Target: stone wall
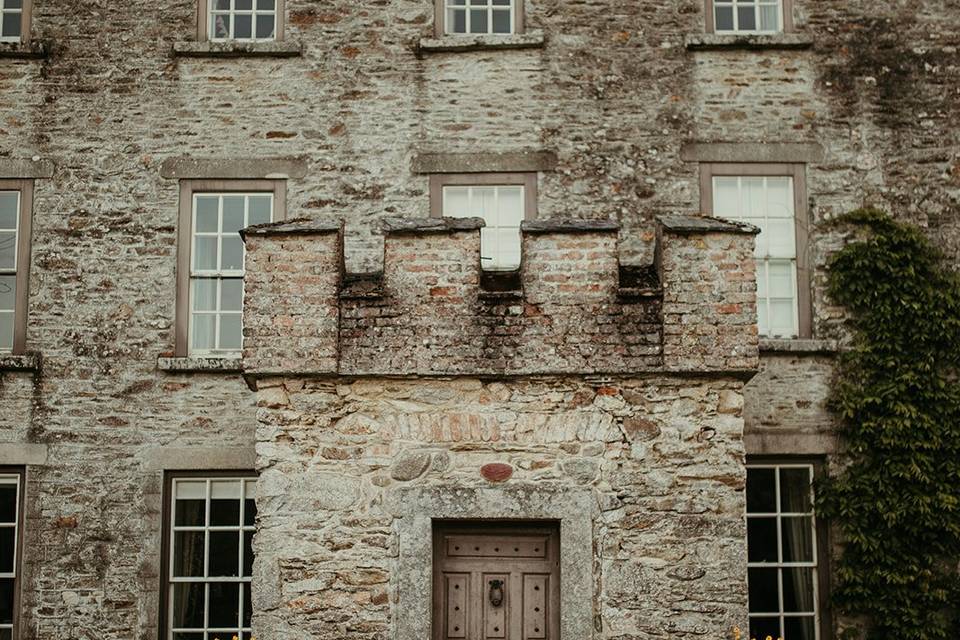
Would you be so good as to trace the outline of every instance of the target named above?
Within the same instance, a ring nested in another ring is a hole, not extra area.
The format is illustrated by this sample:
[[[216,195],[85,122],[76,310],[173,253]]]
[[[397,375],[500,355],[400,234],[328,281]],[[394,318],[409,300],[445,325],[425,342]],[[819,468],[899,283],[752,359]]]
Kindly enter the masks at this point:
[[[951,0],[852,2],[845,0],[796,0],[796,19],[809,48],[687,48],[686,37],[703,33],[703,5],[700,1],[527,0],[528,27],[544,32],[545,46],[526,50],[417,54],[418,40],[432,32],[432,1],[418,0],[366,3],[349,0],[288,0],[288,40],[304,43],[303,55],[287,58],[189,58],[173,56],[173,44],[195,37],[193,0],[34,0],[34,34],[49,45],[46,59],[0,58],[0,159],[43,158],[57,164],[52,177],[37,180],[27,345],[43,355],[37,371],[0,363],[0,453],[5,464],[29,464],[23,620],[25,638],[150,639],[157,634],[162,473],[180,464],[199,469],[250,467],[256,417],[253,398],[236,373],[159,371],[156,358],[173,350],[178,185],[159,171],[164,161],[176,156],[235,159],[303,155],[310,162],[306,175],[288,180],[289,218],[348,219],[345,240],[354,272],[381,268],[381,218],[427,216],[428,178],[410,170],[418,153],[552,150],[558,167],[539,176],[541,216],[617,220],[624,263],[652,263],[656,216],[697,210],[697,164],[680,158],[684,141],[818,143],[824,156],[808,167],[816,338],[834,336],[841,315],[824,296],[825,261],[842,240],[822,223],[863,202],[883,206],[924,227],[953,260],[960,256],[960,35],[960,14]],[[747,389],[747,436],[767,422],[775,450],[791,449],[775,432],[830,429],[822,398],[829,379],[829,355],[764,357],[764,374]],[[39,447],[45,456],[20,455]]]
[[[473,492],[492,492],[491,500],[504,505],[496,517],[524,518],[543,510],[542,494],[560,504],[587,490],[592,552],[574,559],[595,572],[593,592],[578,594],[594,613],[577,623],[598,638],[645,638],[671,632],[677,636],[720,638],[745,619],[745,526],[743,516],[742,382],[736,379],[668,377],[590,379],[555,377],[526,380],[335,378],[260,380],[257,453],[260,530],[256,539],[256,636],[279,640],[413,638],[398,621],[404,608],[418,605],[413,593],[397,587],[403,578],[396,568],[406,562],[429,566],[430,557],[404,558],[403,509],[412,493],[425,514],[432,495],[444,496],[451,505],[446,517],[477,517]],[[481,466],[504,462],[514,471],[508,481],[494,484],[481,477]]]

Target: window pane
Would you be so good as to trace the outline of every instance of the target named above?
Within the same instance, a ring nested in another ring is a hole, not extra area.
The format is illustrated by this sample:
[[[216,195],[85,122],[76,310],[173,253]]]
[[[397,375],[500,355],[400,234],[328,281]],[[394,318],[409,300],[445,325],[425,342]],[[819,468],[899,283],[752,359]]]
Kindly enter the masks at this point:
[[[274,31],[275,19],[273,15],[258,15],[256,19],[256,37],[260,39],[269,39],[274,37]]]
[[[12,311],[15,309],[16,297],[16,275],[0,275],[0,311]]]
[[[777,519],[773,518],[748,518],[748,562],[778,562],[777,546],[778,542],[777,529]]]
[[[493,13],[493,32],[500,34],[507,34],[511,33],[511,10],[495,10]]]
[[[0,640],[12,640],[12,629],[0,629]],[[0,605],[0,611],[2,611],[2,605]]]
[[[739,199],[739,182],[737,178],[733,177],[715,177],[714,182],[714,214],[719,217],[734,218],[741,217]]]
[[[18,225],[19,203],[19,196],[18,192],[0,192],[0,229],[15,229]]]
[[[246,531],[243,533],[244,539],[243,572],[244,577],[252,577],[254,556],[252,543],[253,543],[254,531]]]
[[[271,11],[275,9],[275,0],[257,0],[257,9],[261,11],[268,10],[266,11]]]
[[[12,527],[4,527],[0,529],[0,573],[12,573],[14,568],[15,548],[15,529]]]
[[[752,568],[748,570],[749,594],[749,612],[754,613],[773,613],[778,612],[779,605],[778,598],[778,569]]]
[[[810,468],[781,468],[780,473],[781,511],[791,513],[812,513],[812,491],[811,487],[812,481]]]
[[[222,231],[225,233],[233,233],[237,232],[244,227],[244,218],[245,198],[242,196],[225,196],[223,199],[223,222]]]
[[[218,280],[214,278],[192,278],[193,288],[193,311],[215,311],[217,307],[217,286]]]
[[[193,259],[194,269],[200,271],[215,271],[217,268],[217,254],[218,238],[215,236],[196,236],[194,244]]]
[[[251,38],[252,32],[252,16],[240,14],[234,16],[234,37],[238,39],[247,39]]]
[[[0,231],[0,269],[13,269],[16,265],[16,233],[11,231]]]
[[[20,36],[21,18],[20,13],[7,13],[2,15],[2,29],[0,32],[4,38],[15,38]]]
[[[21,0],[5,0],[4,5],[7,9],[21,9],[23,5]]]
[[[5,523],[12,523],[16,522],[17,505],[17,486],[14,484],[0,484],[0,522]]]
[[[756,21],[755,10],[753,6],[738,7],[738,30],[743,31],[751,31],[756,30]]]
[[[212,23],[213,33],[213,37],[216,39],[230,38],[230,16],[228,15],[219,14],[214,16]]]
[[[235,9],[239,11],[248,11],[252,10],[253,6],[252,0],[235,0]]]
[[[11,351],[13,347],[14,329],[14,313],[10,312],[0,312],[0,350],[5,351]]]
[[[733,8],[730,6],[722,6],[718,4],[715,11],[716,19],[716,31],[730,31],[734,29],[733,18]]]
[[[794,301],[790,300],[770,300],[770,328],[771,336],[789,337],[795,335],[794,324]]]
[[[767,220],[764,231],[766,236],[766,251],[767,255],[774,257],[791,259],[796,257],[795,229],[793,220],[782,219],[775,220]]]
[[[251,196],[249,199],[249,216],[248,225],[253,225],[271,222],[272,218],[272,196]]]
[[[204,640],[204,633],[173,633],[173,640]]]
[[[775,298],[792,298],[794,294],[794,277],[792,263],[780,261],[771,261],[767,263],[768,283],[766,291],[766,295]]]
[[[237,628],[240,623],[239,601],[240,595],[240,583],[210,583],[209,628]]]
[[[789,563],[798,562],[814,562],[813,541],[813,517],[782,517],[783,562]]]
[[[797,612],[810,613],[814,612],[813,583],[813,577],[814,573],[812,568],[783,568],[783,600],[785,612]]]
[[[0,580],[0,624],[12,624],[13,618],[14,582],[13,578],[4,578]]]
[[[204,620],[204,598],[205,586],[201,583],[174,583],[173,588],[173,628],[203,628]]]
[[[210,350],[214,348],[215,324],[216,316],[209,314],[194,314],[192,318],[192,334],[193,332],[192,348],[199,350]]]
[[[239,235],[223,236],[222,243],[222,247],[221,270],[242,270],[244,265],[243,259],[244,253],[244,245]]]
[[[242,587],[244,593],[243,614],[242,626],[248,629],[251,625],[252,619],[252,609],[251,586],[250,584],[244,584]]]
[[[214,0],[214,9],[217,10],[229,11],[231,7],[231,0]]]
[[[777,5],[765,5],[760,7],[761,25],[761,30],[766,31],[775,31],[779,30],[779,13]]]
[[[225,526],[229,525],[240,526],[240,496],[241,484],[237,481],[213,481],[211,485],[211,498],[210,507],[211,511],[210,524],[214,526]]]
[[[226,279],[221,281],[221,309],[225,311],[238,311],[242,310],[243,293],[243,280],[238,278]]]
[[[248,526],[255,524],[256,513],[255,494],[255,481],[246,481],[246,496],[244,508],[244,524]]]
[[[223,350],[240,350],[242,347],[242,316],[239,314],[227,314],[221,316],[220,339],[220,343],[219,348]]]
[[[191,526],[204,525],[205,519],[206,481],[176,481],[175,486],[175,509],[176,513],[175,524],[179,526]]]
[[[488,20],[487,11],[485,10],[471,10],[470,21],[470,33],[488,33]]]
[[[173,562],[173,577],[202,577],[204,573],[204,552],[205,536],[203,531],[176,531],[174,535]]]
[[[210,531],[209,575],[217,577],[239,577],[240,534],[238,531]]]
[[[218,231],[218,220],[219,196],[197,196],[195,206],[196,206],[195,219],[195,231],[202,233],[214,233]]]
[[[775,469],[767,468],[748,468],[747,473],[747,513],[776,513]]]
[[[498,194],[499,198],[498,207],[498,215],[495,223],[499,226],[506,226],[519,228],[523,218],[523,187],[504,187],[499,189]]]
[[[443,205],[443,215],[449,217],[471,217],[471,213],[469,205],[470,200],[469,195],[469,188],[465,187],[445,187],[443,196],[444,200]]]
[[[449,32],[454,33],[466,33],[466,11],[458,9],[450,9],[448,12],[447,23]]]
[[[751,618],[750,623],[750,631],[749,638],[759,640],[765,640],[768,636],[772,638],[782,638],[779,623],[779,618],[775,617],[771,618]],[[791,640],[790,636],[786,636]]]
[[[784,638],[791,640],[815,640],[816,636],[815,631],[815,619],[812,617],[786,617],[784,623]]]

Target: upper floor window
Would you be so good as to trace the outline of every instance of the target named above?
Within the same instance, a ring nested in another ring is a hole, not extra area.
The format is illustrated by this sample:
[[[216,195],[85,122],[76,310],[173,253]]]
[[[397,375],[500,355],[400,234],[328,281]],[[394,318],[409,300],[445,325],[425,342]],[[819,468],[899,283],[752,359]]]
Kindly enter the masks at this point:
[[[708,0],[708,31],[719,33],[775,33],[792,30],[792,0]]]
[[[181,241],[183,245],[178,258],[177,354],[204,357],[240,357],[242,348],[243,287],[245,250],[239,231],[245,227],[281,219],[285,188],[283,181],[184,181],[181,196]]]
[[[267,40],[281,40],[283,35],[284,9],[284,0],[201,0],[200,38],[215,41],[239,40],[244,41]]]
[[[17,636],[18,586],[18,571],[21,542],[22,512],[22,471],[0,470],[0,640],[14,640]]]
[[[19,354],[25,350],[28,282],[30,255],[30,234],[33,185],[32,181],[16,180],[0,180],[0,352]]]
[[[27,39],[28,34],[32,0],[0,0],[0,42],[20,42]]]
[[[708,164],[705,189],[709,191],[707,211],[719,217],[747,222],[760,228],[755,247],[759,331],[762,336],[785,338],[810,337],[809,283],[806,250],[805,203],[803,165],[726,165]]]
[[[487,225],[481,230],[481,264],[484,270],[505,271],[519,269],[521,256],[521,221],[536,216],[537,178],[536,173],[522,174],[440,174],[431,176],[431,208],[434,215],[448,217],[481,217]]]
[[[495,34],[499,36],[523,32],[523,0],[437,0],[437,11],[438,35],[470,34],[485,35]]]
[[[813,464],[782,463],[778,464],[749,464],[747,473],[748,582],[750,627],[749,638],[785,638],[791,640],[818,640],[822,614],[819,553],[816,522],[813,506]]]
[[[256,514],[255,495],[256,480],[245,475],[204,477],[190,476],[170,477],[168,487],[169,502],[166,511],[168,517],[164,522],[167,550],[164,633],[164,640],[226,640],[233,637],[245,640],[251,639],[251,586],[253,566],[253,540]]]

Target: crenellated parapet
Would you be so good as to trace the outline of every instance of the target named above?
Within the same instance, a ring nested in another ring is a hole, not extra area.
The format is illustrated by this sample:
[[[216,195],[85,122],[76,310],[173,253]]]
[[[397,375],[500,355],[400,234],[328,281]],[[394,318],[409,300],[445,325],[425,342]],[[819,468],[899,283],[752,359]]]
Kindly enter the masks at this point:
[[[295,221],[250,227],[243,232],[247,248],[244,369],[249,376],[328,374],[349,375],[481,375],[621,374],[667,371],[749,371],[758,367],[752,227],[712,219],[670,215],[658,225],[657,276],[654,282],[631,282],[619,262],[618,225],[605,221],[529,221],[522,228],[522,263],[518,274],[483,273],[480,258],[480,219],[393,219],[385,221],[383,273],[344,274],[342,224]]]

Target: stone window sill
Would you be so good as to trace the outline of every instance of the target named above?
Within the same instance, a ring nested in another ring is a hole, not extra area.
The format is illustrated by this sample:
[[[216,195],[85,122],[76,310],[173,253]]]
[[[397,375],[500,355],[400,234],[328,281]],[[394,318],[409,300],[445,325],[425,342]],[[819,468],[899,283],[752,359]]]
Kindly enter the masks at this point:
[[[774,34],[702,34],[688,35],[685,39],[686,50],[695,51],[744,50],[796,50],[812,48],[814,42],[812,37],[805,34],[791,33]]]
[[[27,42],[0,43],[0,58],[15,59],[42,59],[47,57],[49,52],[49,46],[44,42],[34,40]]]
[[[34,372],[39,371],[41,364],[41,357],[39,353],[28,353],[21,355],[16,355],[8,354],[0,355],[0,371],[9,372]]]
[[[761,353],[786,353],[809,354],[833,354],[839,351],[839,346],[836,340],[798,339],[774,339],[762,338],[759,345]]]
[[[463,35],[423,38],[418,42],[418,53],[452,53],[478,51],[522,49],[542,48],[545,43],[545,37],[542,31],[532,31],[521,34],[499,35]]]
[[[216,373],[237,373],[242,372],[242,360],[238,358],[194,357],[173,357],[159,356],[157,362],[157,368],[162,371],[173,373],[199,372]]]
[[[303,52],[302,43],[293,41],[234,41],[216,42],[182,41],[173,43],[173,55],[179,57],[210,58],[235,58],[260,57],[273,58],[296,57],[301,56]]]

